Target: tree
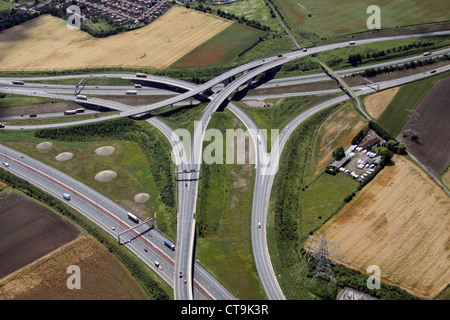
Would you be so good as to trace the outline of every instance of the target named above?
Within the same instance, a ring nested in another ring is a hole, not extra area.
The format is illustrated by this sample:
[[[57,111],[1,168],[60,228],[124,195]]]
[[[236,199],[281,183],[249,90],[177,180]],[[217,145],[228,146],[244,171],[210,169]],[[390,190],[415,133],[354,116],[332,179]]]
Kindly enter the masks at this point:
[[[345,156],[345,152],[343,148],[344,147],[341,147],[337,148],[337,149],[333,151],[333,156],[336,160],[340,160]]]
[[[405,155],[407,154],[406,149],[406,144],[402,143],[401,143],[396,146],[396,150],[395,150],[397,154],[401,155]]]
[[[391,151],[395,151],[394,150],[398,144],[398,142],[394,140],[390,140],[386,142],[386,148]]]

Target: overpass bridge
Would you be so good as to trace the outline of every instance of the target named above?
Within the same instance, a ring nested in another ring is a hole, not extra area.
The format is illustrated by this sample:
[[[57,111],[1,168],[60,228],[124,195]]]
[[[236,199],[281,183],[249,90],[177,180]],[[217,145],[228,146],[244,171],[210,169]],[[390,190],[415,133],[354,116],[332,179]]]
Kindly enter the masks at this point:
[[[325,73],[333,79],[335,79],[338,83],[340,88],[351,98],[355,98],[355,99],[357,103],[358,109],[362,114],[365,117],[370,120],[371,120],[371,118],[363,109],[361,105],[360,101],[358,97],[348,84],[334,71],[319,58],[315,55],[314,54],[314,59],[319,62]]]

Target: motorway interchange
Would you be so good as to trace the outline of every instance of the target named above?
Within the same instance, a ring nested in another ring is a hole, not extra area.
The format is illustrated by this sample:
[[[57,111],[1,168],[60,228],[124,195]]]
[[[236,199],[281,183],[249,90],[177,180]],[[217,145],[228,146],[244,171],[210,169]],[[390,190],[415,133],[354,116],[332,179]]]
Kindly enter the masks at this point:
[[[211,89],[215,94],[206,97],[211,100],[200,118],[201,130],[196,130],[190,150],[186,150],[172,129],[154,117],[146,120],[164,134],[173,147],[178,172],[194,170],[189,176],[189,181],[178,181],[177,243],[174,252],[164,245],[165,236],[156,229],[151,229],[145,224],[121,236],[121,242],[174,288],[175,300],[209,299],[230,300],[236,298],[200,265],[194,259],[195,210],[198,191],[198,180],[202,154],[203,136],[213,113],[234,92],[244,86],[251,85],[254,78],[260,74],[271,70],[289,61],[325,51],[350,46],[347,41],[292,52],[252,62],[231,70],[201,85],[196,85],[180,80],[148,75],[144,80],[133,75],[116,74],[60,76],[37,78],[32,80],[46,80],[66,78],[109,77],[121,78],[135,82],[149,81],[180,88],[186,91],[163,101],[149,105],[134,107],[102,99],[90,98],[84,102],[120,111],[120,113],[93,119],[54,124],[11,126],[7,125],[5,129],[33,129],[68,126],[142,114],[167,106],[182,103]],[[250,133],[256,153],[256,174],[252,210],[252,239],[253,253],[259,277],[268,299],[281,300],[285,298],[276,278],[270,259],[265,231],[269,199],[279,158],[290,135],[305,119],[318,112],[335,104],[349,99],[349,95],[342,95],[315,106],[299,115],[283,128],[271,153],[267,155],[265,143],[258,143],[257,133],[259,129],[253,121],[233,103],[228,102],[227,106],[242,122]],[[71,193],[70,205],[115,237],[120,233],[133,226],[127,216],[127,210],[85,185],[59,171],[0,144],[0,160],[9,164],[6,169],[59,198],[64,193]],[[60,85],[26,84],[19,86],[11,84],[12,78],[0,78],[0,92],[19,94],[77,101],[72,86]],[[259,87],[266,88],[326,80],[330,78],[322,73],[305,76],[272,80]],[[379,91],[430,76],[430,71],[402,78],[378,83]],[[82,94],[102,94],[121,95],[130,87],[101,86],[97,88],[86,87]],[[378,38],[357,41],[355,45],[386,40],[449,34],[449,31],[417,35]],[[370,85],[351,88],[355,98],[375,91]],[[139,94],[153,95],[168,94],[165,90],[144,88]],[[337,72],[341,77],[364,71],[368,66]],[[382,66],[405,63],[422,58],[418,56],[380,64]],[[318,93],[307,92],[275,95],[281,97]],[[436,74],[450,70],[450,65],[436,69]],[[436,56],[448,53],[449,48],[432,53]],[[240,75],[237,79],[230,82],[230,77]],[[337,89],[319,93],[339,92]],[[274,96],[259,96],[259,100]]]

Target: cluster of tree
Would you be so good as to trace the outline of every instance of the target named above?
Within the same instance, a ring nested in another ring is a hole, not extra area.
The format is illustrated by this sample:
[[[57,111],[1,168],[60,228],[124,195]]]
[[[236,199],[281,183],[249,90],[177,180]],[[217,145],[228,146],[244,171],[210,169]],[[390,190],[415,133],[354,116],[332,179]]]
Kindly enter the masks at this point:
[[[287,73],[297,71],[299,70],[304,72],[309,71],[316,70],[320,69],[320,65],[317,61],[310,57],[306,57],[302,59],[297,59],[293,61],[285,63],[281,68],[281,72],[283,73]]]
[[[369,127],[367,126],[359,131],[357,135],[353,138],[351,144],[354,145],[358,145],[363,139],[367,134],[369,130]]]
[[[393,137],[379,125],[375,121],[371,120],[369,122],[369,128],[373,130],[384,140],[395,140],[395,138]]]
[[[393,48],[371,52],[368,52],[364,54],[350,54],[347,60],[351,65],[355,67],[359,64],[366,62],[377,60],[381,58],[390,57],[394,57],[399,55],[399,53],[409,51],[413,51],[420,48],[421,50],[431,48],[435,46],[435,42],[430,41],[426,42],[417,42],[410,44]],[[405,65],[406,68],[415,67],[414,63],[410,65]]]
[[[332,267],[334,275],[337,281],[337,285],[341,288],[344,288],[345,286],[353,288],[361,292],[368,294],[377,298],[381,300],[418,300],[418,298],[401,289],[401,288],[383,283],[381,283],[380,289],[369,289],[367,285],[367,280],[368,276],[363,274],[359,271],[348,268],[340,264],[333,264]]]
[[[27,196],[32,197],[51,207],[60,214],[67,217],[76,223],[94,237],[101,243],[123,263],[131,273],[141,284],[153,300],[169,300],[170,298],[166,292],[161,287],[151,276],[152,271],[135,256],[128,251],[125,247],[119,245],[116,240],[88,219],[70,207],[66,204],[24,180],[1,168],[0,169],[0,181],[4,181],[9,185],[25,193]]]
[[[417,141],[419,139],[419,135],[416,131],[408,129],[403,133],[403,137],[411,140],[412,141]]]
[[[441,61],[445,61],[450,60],[450,55],[446,54],[440,57],[424,59],[416,61],[412,61],[408,63],[400,65],[388,66],[377,68],[372,68],[364,70],[363,76],[368,78],[376,76],[378,74],[388,73],[398,71],[413,69],[424,66],[429,65]]]
[[[17,25],[19,25],[27,21],[37,17],[39,16],[39,13],[36,13],[24,12],[20,10],[16,9],[9,9],[11,10],[6,10],[0,11],[0,31],[2,31]]]
[[[351,65],[355,67],[359,64],[362,64],[362,57],[359,53],[357,54],[350,54],[348,57],[348,61]]]
[[[137,142],[146,155],[148,161],[154,178],[159,190],[161,198],[164,204],[170,207],[174,207],[175,203],[170,154],[167,153],[167,147],[162,145],[158,138],[148,130],[134,121],[128,118],[122,118],[117,120],[97,123],[66,128],[59,128],[47,129],[36,131],[35,136],[42,139],[50,139],[64,141],[89,141],[111,139],[124,140]]]
[[[343,146],[339,147],[332,152],[332,156],[338,161],[342,159],[345,155],[345,151],[343,147],[341,147]]]

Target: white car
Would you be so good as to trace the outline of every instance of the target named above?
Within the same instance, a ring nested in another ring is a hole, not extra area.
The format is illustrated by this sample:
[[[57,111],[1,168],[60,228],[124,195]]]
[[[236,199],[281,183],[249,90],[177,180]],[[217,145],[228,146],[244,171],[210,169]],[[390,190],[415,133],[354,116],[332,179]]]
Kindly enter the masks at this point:
[[[9,167],[9,163],[5,162],[1,163],[6,167]]]

